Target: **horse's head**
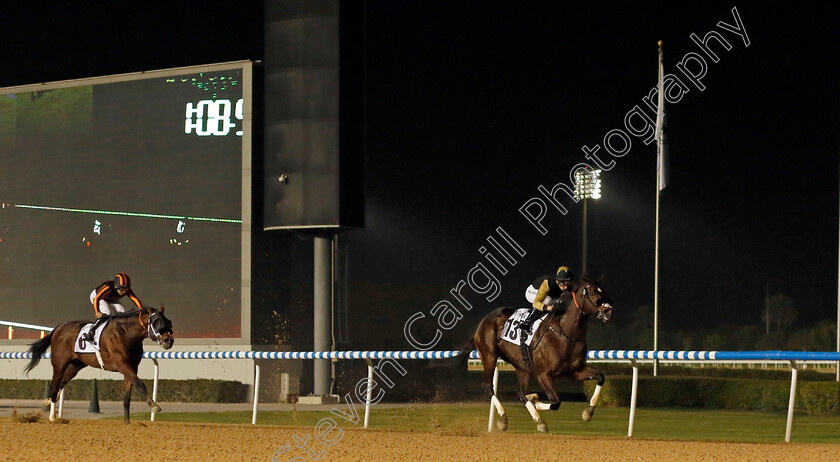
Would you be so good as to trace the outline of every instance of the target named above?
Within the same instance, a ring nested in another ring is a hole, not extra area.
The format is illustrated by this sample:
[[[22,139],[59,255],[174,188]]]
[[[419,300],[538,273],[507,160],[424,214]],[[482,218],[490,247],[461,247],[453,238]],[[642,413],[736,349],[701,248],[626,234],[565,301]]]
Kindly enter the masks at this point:
[[[599,321],[606,322],[610,321],[613,311],[610,299],[604,295],[602,290],[597,282],[589,280],[584,280],[579,284],[579,288],[575,291],[579,300],[581,300],[580,306],[582,311],[587,314],[594,314]]]
[[[174,340],[171,321],[164,316],[164,308],[162,305],[159,310],[151,307],[143,307],[148,314],[148,335],[151,340],[155,341],[165,349],[169,349],[173,346]]]

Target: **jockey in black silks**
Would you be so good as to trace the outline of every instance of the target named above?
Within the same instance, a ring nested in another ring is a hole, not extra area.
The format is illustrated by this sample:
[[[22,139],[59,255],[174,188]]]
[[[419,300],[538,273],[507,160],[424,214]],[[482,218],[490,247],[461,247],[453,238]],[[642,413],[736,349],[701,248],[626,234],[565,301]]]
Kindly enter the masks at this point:
[[[142,309],[142,304],[131,288],[130,280],[127,274],[123,273],[117,273],[113,281],[106,281],[101,284],[91,293],[90,298],[96,313],[96,320],[84,339],[93,344],[96,328],[106,319],[104,315],[112,315],[118,313],[123,313],[127,310],[118,302],[125,296],[128,296],[137,307],[138,309]]]
[[[568,267],[562,265],[554,276],[550,275],[541,276],[528,286],[525,294],[526,298],[533,308],[526,319],[520,325],[520,344],[525,365],[530,366],[532,361],[530,349],[526,341],[532,324],[546,312],[555,310],[563,311],[571,296],[572,291],[571,284],[574,275]]]

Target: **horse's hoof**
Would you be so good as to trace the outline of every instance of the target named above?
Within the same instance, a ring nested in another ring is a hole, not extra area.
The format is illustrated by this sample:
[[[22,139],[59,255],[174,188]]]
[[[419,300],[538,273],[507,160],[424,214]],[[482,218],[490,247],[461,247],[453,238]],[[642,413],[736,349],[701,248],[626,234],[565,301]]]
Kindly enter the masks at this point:
[[[54,416],[50,416],[49,419],[50,422],[55,422],[57,420]]]
[[[541,420],[542,421],[538,422],[537,429],[538,431],[543,432],[548,432],[548,428],[546,424]]]
[[[44,400],[43,405],[46,406],[50,406],[51,404],[51,399],[49,398],[45,399]]]
[[[538,397],[538,395],[537,393],[533,393],[525,396],[526,400],[533,402],[537,401]]]
[[[595,407],[593,406],[589,406],[583,410],[582,415],[582,419],[587,422],[591,420],[594,413]]]
[[[506,431],[508,427],[508,419],[505,413],[498,418],[498,419],[496,423],[500,431]]]
[[[161,407],[157,405],[156,405],[152,407],[151,410],[152,413],[158,413],[162,411]]]

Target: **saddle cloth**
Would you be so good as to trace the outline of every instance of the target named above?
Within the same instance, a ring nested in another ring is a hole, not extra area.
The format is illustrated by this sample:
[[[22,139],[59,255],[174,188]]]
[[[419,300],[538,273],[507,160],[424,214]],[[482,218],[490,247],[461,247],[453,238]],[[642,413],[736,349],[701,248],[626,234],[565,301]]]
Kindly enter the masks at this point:
[[[94,353],[99,351],[100,337],[103,330],[110,320],[105,320],[97,329],[95,333],[95,344],[91,344],[82,338],[92,327],[93,323],[89,323],[83,326],[76,340],[74,351],[77,353]]]
[[[520,331],[519,326],[523,320],[527,317],[531,310],[532,309],[527,308],[517,309],[506,322],[503,329],[502,339],[515,345],[520,345]],[[535,333],[543,321],[542,317],[534,322],[527,338],[526,342],[529,346],[533,339]]]

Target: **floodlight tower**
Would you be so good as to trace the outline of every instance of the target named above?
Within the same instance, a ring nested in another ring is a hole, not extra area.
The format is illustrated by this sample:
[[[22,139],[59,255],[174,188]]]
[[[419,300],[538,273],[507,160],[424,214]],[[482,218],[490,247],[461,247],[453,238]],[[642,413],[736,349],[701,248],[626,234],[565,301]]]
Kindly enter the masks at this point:
[[[575,180],[575,199],[579,201],[583,200],[582,239],[582,260],[581,275],[585,276],[587,273],[587,205],[588,199],[599,199],[601,196],[601,181],[600,176],[601,170],[597,170],[586,167],[575,170],[574,176]]]

